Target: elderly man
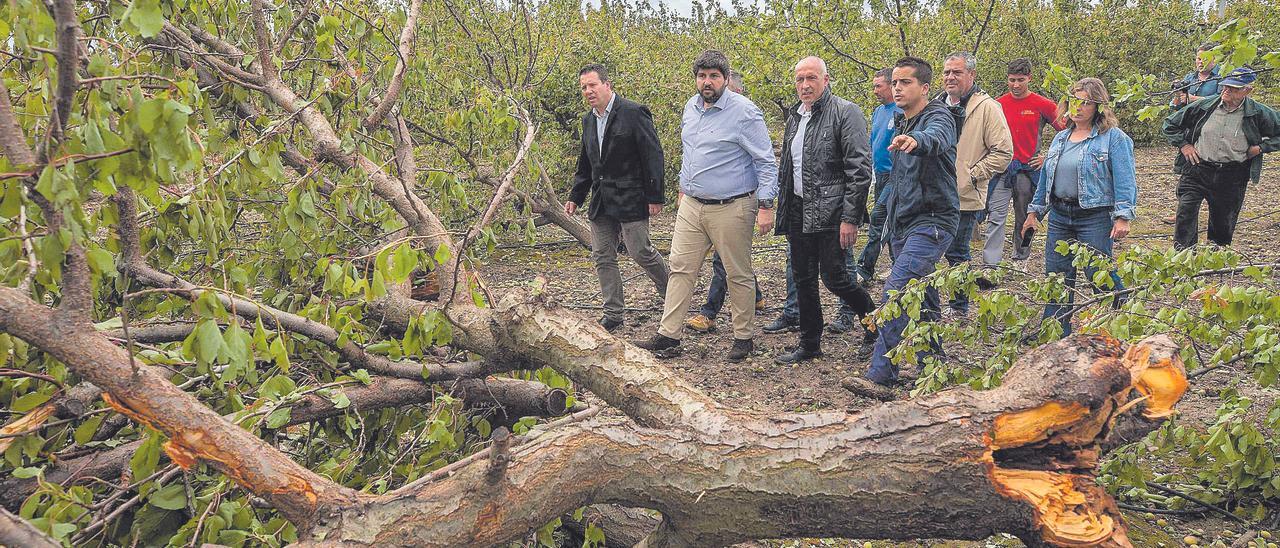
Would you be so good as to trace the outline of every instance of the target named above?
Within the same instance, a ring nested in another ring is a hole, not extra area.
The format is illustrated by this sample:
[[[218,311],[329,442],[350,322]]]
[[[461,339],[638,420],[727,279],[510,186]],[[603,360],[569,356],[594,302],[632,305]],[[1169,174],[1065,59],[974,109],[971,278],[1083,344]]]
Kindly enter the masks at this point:
[[[779,179],[779,207],[777,233],[787,237],[799,308],[800,342],[794,350],[775,357],[778,364],[792,364],[821,356],[822,311],[818,291],[818,279],[860,318],[875,309],[874,301],[864,288],[854,282],[846,262],[846,252],[856,241],[857,227],[866,215],[866,198],[872,182],[872,169],[867,127],[863,112],[857,105],[831,93],[826,63],[818,57],[806,57],[796,65],[794,80],[799,102],[791,108],[785,130]],[[875,340],[875,335],[863,326],[863,346],[869,350]]]
[[[708,250],[714,247],[726,267],[734,342],[726,359],[740,361],[753,353],[754,292],[750,250],[753,224],[764,234],[774,225],[774,200],[777,193],[777,167],[762,110],[745,97],[726,88],[731,71],[728,59],[719,51],[709,49],[698,56],[692,68],[698,92],[684,106],[681,129],[683,155],[679,178],[682,197],[677,214],[669,259],[671,270],[660,327],[653,337],[635,344],[661,357],[678,356],[683,316],[690,302],[699,271]]]
[[[1002,107],[976,84],[976,57],[970,52],[955,52],[945,58],[943,75],[945,94],[938,96],[953,113],[953,117],[963,120],[957,145],[955,162],[956,182],[959,195],[960,215],[954,238],[945,255],[948,262],[953,266],[970,260],[971,254],[970,236],[973,232],[979,212],[985,210],[988,183],[992,177],[1005,171],[1013,157],[1013,144],[1011,134]],[[969,298],[967,292],[959,291],[952,298],[949,304],[950,313],[956,316],[967,316],[969,309]]]
[[[573,186],[563,208],[566,214],[573,215],[591,192],[592,198],[589,213],[592,236],[592,254],[604,299],[604,314],[598,323],[611,332],[623,323],[624,302],[623,285],[617,261],[619,239],[624,244],[628,253],[652,280],[659,293],[665,293],[668,280],[667,265],[651,243],[649,236],[649,217],[660,212],[664,201],[664,158],[649,108],[620,97],[613,91],[607,70],[603,65],[591,64],[580,69],[579,86],[590,110],[582,120],[582,144]]]
[[[1220,82],[1220,95],[1200,99],[1171,114],[1163,123],[1163,132],[1172,145],[1180,149],[1174,169],[1181,175],[1177,189],[1178,200],[1174,236],[1175,247],[1179,249],[1194,246],[1198,240],[1198,217],[1201,201],[1208,201],[1208,241],[1223,246],[1230,246],[1249,180],[1258,183],[1262,167],[1263,154],[1280,149],[1280,115],[1277,111],[1250,98],[1258,74],[1250,67],[1242,67],[1234,70]]]

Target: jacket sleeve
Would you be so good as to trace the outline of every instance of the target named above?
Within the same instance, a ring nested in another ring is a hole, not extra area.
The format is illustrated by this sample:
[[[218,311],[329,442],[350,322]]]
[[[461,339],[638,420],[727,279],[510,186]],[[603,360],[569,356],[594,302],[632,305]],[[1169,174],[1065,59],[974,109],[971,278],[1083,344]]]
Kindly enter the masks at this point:
[[[911,137],[917,142],[917,146],[910,154],[917,156],[936,156],[944,154],[947,150],[955,146],[957,137],[954,121],[950,113],[945,112],[928,114],[928,119],[923,120],[920,129],[908,132],[907,135]]]
[[[1116,127],[1108,131],[1113,134],[1110,139],[1109,146],[1109,160],[1113,186],[1113,200],[1114,204],[1112,217],[1133,220],[1136,216],[1136,202],[1137,198],[1136,179],[1136,171],[1134,155],[1134,146],[1132,138]]]
[[[653,121],[651,111],[645,105],[639,105],[634,116],[636,144],[639,150],[645,183],[646,196],[649,204],[663,204],[665,200],[664,193],[664,154]]]
[[[986,182],[996,175],[1005,171],[1013,159],[1013,147],[1010,129],[1001,109],[993,100],[983,104],[983,119],[984,141],[987,145],[985,154],[974,163],[968,170],[975,185],[979,185],[985,188]]]
[[[592,167],[587,148],[587,131],[586,120],[582,125],[580,151],[573,183],[569,195],[569,200],[573,202],[578,206],[582,206],[585,201],[593,179]]]
[[[851,103],[842,113],[842,119],[838,120],[840,124],[842,166],[845,180],[843,209],[841,220],[859,226],[866,217],[868,193],[872,182],[873,173],[867,124],[863,113],[857,105]]]
[[[1263,153],[1267,153],[1280,151],[1280,112],[1258,102],[1259,115],[1262,122],[1259,126],[1261,137],[1261,141],[1259,145]]]
[[[1189,108],[1181,108],[1168,115],[1162,125],[1162,132],[1169,143],[1175,147],[1180,147],[1189,143],[1186,139],[1186,133],[1189,126],[1194,120],[1193,116],[1188,115],[1197,111],[1197,109]]]

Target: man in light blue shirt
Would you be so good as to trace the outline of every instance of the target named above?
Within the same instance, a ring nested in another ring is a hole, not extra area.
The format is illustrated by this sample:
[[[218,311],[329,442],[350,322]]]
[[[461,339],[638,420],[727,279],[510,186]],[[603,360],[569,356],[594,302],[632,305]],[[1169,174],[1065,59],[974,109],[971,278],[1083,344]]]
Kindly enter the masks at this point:
[[[753,223],[763,234],[772,228],[778,175],[777,163],[761,109],[747,98],[728,89],[729,61],[720,51],[706,50],[696,59],[693,70],[698,92],[684,107],[681,128],[683,156],[679,179],[683,197],[679,205],[669,258],[670,270],[661,325],[653,338],[635,343],[663,358],[678,355],[683,316],[690,303],[701,265],[709,249],[715,248],[726,266],[734,342],[727,359],[734,361],[745,359],[753,350],[755,300],[750,252]]]

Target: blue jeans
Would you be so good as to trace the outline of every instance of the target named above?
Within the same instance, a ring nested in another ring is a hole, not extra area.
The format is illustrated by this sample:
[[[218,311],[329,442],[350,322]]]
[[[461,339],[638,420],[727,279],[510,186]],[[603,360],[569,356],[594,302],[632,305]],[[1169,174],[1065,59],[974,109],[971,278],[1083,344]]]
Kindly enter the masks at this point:
[[[1046,273],[1063,273],[1068,290],[1065,303],[1052,303],[1045,306],[1044,318],[1053,318],[1060,322],[1064,337],[1072,333],[1071,318],[1074,311],[1073,302],[1077,270],[1073,265],[1074,254],[1063,255],[1054,250],[1060,240],[1074,240],[1085,244],[1097,252],[1108,256],[1112,255],[1113,241],[1110,236],[1113,224],[1112,216],[1113,208],[1109,206],[1089,209],[1082,208],[1077,205],[1052,202],[1049,210],[1045,260]],[[1110,275],[1114,285],[1113,290],[1123,289],[1123,284],[1113,270]],[[1085,268],[1086,280],[1092,280],[1096,269]],[[1095,287],[1095,292],[1112,290]],[[1116,305],[1121,301],[1117,298]]]
[[[875,267],[881,252],[884,223],[887,218],[887,205],[884,197],[890,174],[886,172],[876,173],[875,202],[869,221],[869,227],[867,231],[867,241],[856,262],[857,274],[862,281],[866,282],[871,280],[875,272]]]
[[[800,320],[798,297],[793,271],[789,247],[788,250],[785,275],[786,291],[786,298],[781,318],[788,323],[798,324]],[[853,260],[852,247],[844,249],[846,268],[857,284],[856,267]],[[838,317],[849,319],[855,316],[855,311],[842,301],[839,309]]]
[[[948,263],[953,266],[969,261],[971,257],[971,239],[974,227],[977,221],[978,211],[961,211],[956,232],[945,253]],[[969,308],[969,294],[964,291],[957,291],[949,301],[949,307],[962,313],[967,313]]]
[[[708,319],[714,320],[722,309],[727,292],[726,271],[720,256],[717,251],[712,257],[712,266],[713,276],[708,289],[706,302],[702,306],[699,312]],[[755,284],[755,295],[757,303],[764,298],[756,279]]]
[[[894,263],[885,284],[882,302],[888,302],[890,291],[903,289],[912,280],[923,278],[934,272],[936,264],[951,244],[953,235],[933,225],[923,225],[912,229],[905,234],[895,235],[890,242],[890,251]],[[902,341],[902,334],[910,320],[904,313],[878,326],[877,338],[873,351],[869,369],[866,376],[869,380],[885,385],[893,385],[898,379],[898,367],[885,355]],[[939,316],[940,301],[936,289],[927,288],[924,305],[921,310],[921,320],[936,321]],[[941,354],[942,348],[934,341],[933,353]]]

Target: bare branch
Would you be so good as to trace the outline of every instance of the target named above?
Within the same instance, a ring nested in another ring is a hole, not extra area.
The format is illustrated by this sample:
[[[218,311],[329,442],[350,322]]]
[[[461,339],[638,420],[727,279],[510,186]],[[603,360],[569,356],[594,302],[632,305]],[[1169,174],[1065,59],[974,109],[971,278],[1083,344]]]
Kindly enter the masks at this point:
[[[53,0],[52,10],[56,28],[58,66],[52,120],[49,127],[48,147],[42,147],[40,152],[42,159],[50,156],[63,139],[63,133],[71,117],[72,103],[78,84],[79,55],[80,51],[77,39],[79,24],[76,13],[74,0]]]
[[[24,133],[13,114],[9,91],[2,78],[0,78],[0,144],[13,165],[18,166],[32,165],[36,163],[36,156],[27,141]]]
[[[400,35],[397,49],[398,59],[392,74],[392,78],[382,98],[377,100],[375,109],[363,121],[364,127],[371,129],[378,126],[394,105],[403,89],[404,77],[412,52],[422,0],[411,0],[405,25]]]
[[[250,5],[251,16],[257,47],[257,60],[260,72],[268,84],[279,81],[279,74],[272,59],[272,55],[275,50],[272,40],[271,32],[267,25],[264,0],[251,0]]]
[[[0,509],[0,545],[31,548],[57,548],[62,545],[22,519],[1,508]]]

